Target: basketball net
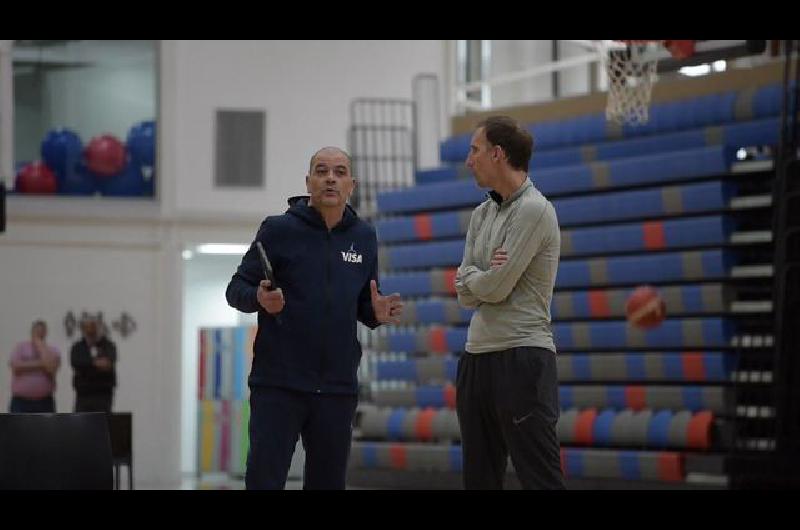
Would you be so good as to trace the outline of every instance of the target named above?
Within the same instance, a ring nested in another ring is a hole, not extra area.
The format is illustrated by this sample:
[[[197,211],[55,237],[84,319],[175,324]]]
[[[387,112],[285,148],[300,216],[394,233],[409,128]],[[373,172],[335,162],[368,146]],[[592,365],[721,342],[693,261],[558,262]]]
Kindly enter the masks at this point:
[[[656,52],[661,45],[661,41],[601,41],[598,47],[608,78],[608,94],[606,110],[607,119],[621,124],[640,125],[648,123],[652,87],[657,78],[657,66],[658,56]]]

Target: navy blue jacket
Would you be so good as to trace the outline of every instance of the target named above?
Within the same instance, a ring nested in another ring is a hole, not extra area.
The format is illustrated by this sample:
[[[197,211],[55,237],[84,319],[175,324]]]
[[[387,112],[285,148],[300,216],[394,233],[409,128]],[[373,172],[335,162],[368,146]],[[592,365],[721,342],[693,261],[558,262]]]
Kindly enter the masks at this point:
[[[289,201],[290,208],[283,215],[267,217],[262,223],[251,246],[244,256],[226,291],[227,302],[233,307],[247,313],[258,312],[258,328],[254,345],[254,359],[248,382],[250,386],[277,386],[306,392],[357,394],[357,372],[362,352],[357,336],[357,320],[374,329],[378,324],[371,304],[370,279],[377,279],[377,240],[374,228],[359,218],[353,209],[347,206],[341,222],[329,231],[320,213],[308,205],[308,197],[292,197]],[[264,275],[255,244],[256,240],[261,242],[271,263],[277,285],[282,289],[285,305],[278,318],[266,312],[257,302],[257,288]]]

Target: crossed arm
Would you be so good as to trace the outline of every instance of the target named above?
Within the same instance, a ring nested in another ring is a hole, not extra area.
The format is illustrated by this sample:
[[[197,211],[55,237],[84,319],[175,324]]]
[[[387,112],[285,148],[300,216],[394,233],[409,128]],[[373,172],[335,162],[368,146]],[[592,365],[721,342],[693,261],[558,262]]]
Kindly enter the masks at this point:
[[[46,345],[42,344],[34,344],[34,348],[39,352],[40,359],[24,360],[13,354],[9,364],[12,370],[16,374],[20,374],[24,372],[44,369],[49,374],[55,374],[60,366],[60,358],[52,353]]]
[[[501,247],[494,250],[489,270],[483,270],[476,265],[474,243],[475,239],[474,213],[470,221],[463,260],[457,271],[455,284],[459,302],[463,307],[474,308],[483,303],[499,303],[507,298],[539,249],[543,236],[540,224],[546,208],[538,209],[524,205],[511,220],[505,241]]]

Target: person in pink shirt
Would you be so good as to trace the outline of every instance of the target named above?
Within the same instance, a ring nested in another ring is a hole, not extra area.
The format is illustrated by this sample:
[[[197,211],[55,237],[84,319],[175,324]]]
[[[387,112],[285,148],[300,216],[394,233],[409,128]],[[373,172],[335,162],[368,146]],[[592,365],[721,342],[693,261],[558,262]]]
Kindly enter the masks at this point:
[[[10,413],[55,413],[54,393],[56,382],[55,378],[61,362],[61,356],[58,349],[46,343],[47,329],[46,323],[40,319],[32,323],[31,334],[31,340],[19,343],[12,353],[9,363],[12,373],[12,397],[9,409]]]

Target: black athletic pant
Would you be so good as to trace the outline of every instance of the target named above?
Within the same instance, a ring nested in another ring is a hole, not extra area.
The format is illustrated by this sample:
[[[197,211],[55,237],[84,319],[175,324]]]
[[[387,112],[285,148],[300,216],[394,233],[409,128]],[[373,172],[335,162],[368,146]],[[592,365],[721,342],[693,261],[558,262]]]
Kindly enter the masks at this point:
[[[557,370],[555,353],[547,349],[530,347],[519,347],[501,351],[476,354],[465,353],[459,358],[457,374],[457,413],[461,431],[464,485],[466,489],[503,489],[508,455],[524,489],[565,489],[560,462],[560,448],[556,432],[556,425],[559,415]]]
[[[102,392],[103,391],[86,392],[81,392],[76,394],[75,408],[75,412],[102,412],[111,413],[113,398],[113,390]]]
[[[251,387],[250,403],[249,438],[250,442],[245,480],[247,489],[284,489],[295,446],[300,435],[305,452],[304,489],[345,489],[346,473],[351,444],[353,419],[357,403],[357,395],[321,394],[295,391],[276,387]]]

